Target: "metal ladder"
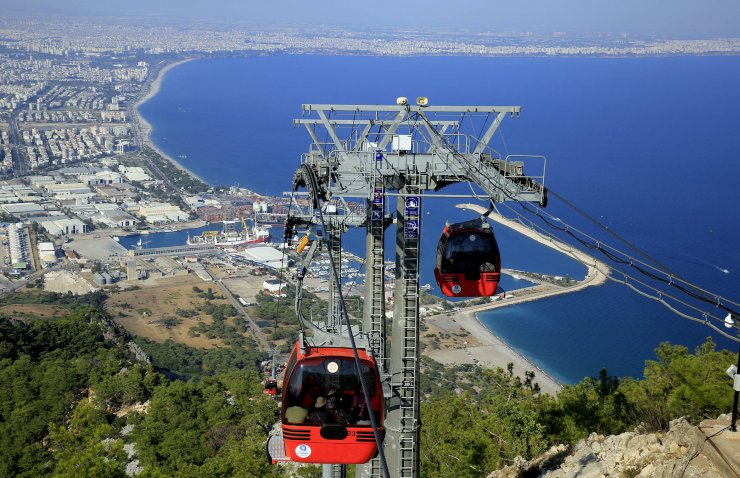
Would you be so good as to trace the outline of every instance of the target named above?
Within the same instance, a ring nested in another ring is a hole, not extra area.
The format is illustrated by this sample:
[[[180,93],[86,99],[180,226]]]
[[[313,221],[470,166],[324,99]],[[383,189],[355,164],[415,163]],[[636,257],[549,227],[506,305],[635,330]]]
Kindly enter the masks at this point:
[[[387,374],[386,353],[385,302],[384,278],[385,274],[384,264],[385,214],[385,202],[383,178],[378,169],[379,161],[373,161],[375,167],[370,170],[370,185],[372,189],[372,197],[367,202],[366,276],[365,296],[366,304],[365,329],[370,349],[377,362],[382,377]],[[357,476],[364,478],[384,478],[380,459],[376,457],[366,464],[358,467]]]
[[[368,209],[370,215],[368,225],[369,233],[366,270],[370,270],[369,278],[370,282],[368,287],[370,291],[369,298],[366,293],[366,300],[370,300],[370,316],[368,322],[368,331],[369,344],[373,354],[378,361],[381,369],[385,369],[385,340],[384,321],[385,303],[384,280],[384,233],[385,229],[384,218],[384,203],[375,204],[371,202]],[[374,190],[383,191],[382,180],[376,180]],[[380,218],[372,215],[379,210],[381,211]]]
[[[329,242],[329,247],[337,274],[330,273],[329,281],[330,297],[329,304],[327,332],[340,334],[343,328],[343,316],[342,316],[340,295],[342,291],[341,276],[342,278],[341,267],[341,250],[341,229],[327,224],[327,231]]]
[[[417,447],[419,428],[419,350],[418,345],[419,335],[419,292],[418,288],[420,233],[418,229],[420,213],[420,190],[418,173],[407,176],[406,184],[402,191],[407,195],[404,200],[413,195],[418,198],[416,212],[410,211],[408,207],[405,208],[402,226],[405,228],[410,222],[416,221],[417,228],[415,233],[404,233],[403,246],[403,256],[400,261],[401,270],[397,277],[402,283],[401,301],[403,299],[403,329],[399,331],[394,329],[393,333],[403,333],[402,366],[399,387],[401,417],[400,422],[399,463],[398,468],[400,477],[414,478],[419,476],[419,456]]]

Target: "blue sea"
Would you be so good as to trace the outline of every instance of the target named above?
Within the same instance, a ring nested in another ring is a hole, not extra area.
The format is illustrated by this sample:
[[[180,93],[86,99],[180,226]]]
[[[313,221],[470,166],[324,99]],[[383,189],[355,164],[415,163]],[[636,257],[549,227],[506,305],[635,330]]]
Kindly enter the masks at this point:
[[[547,186],[678,274],[712,292],[735,299],[740,295],[740,217],[737,212],[740,194],[740,57],[570,58],[499,58],[443,57],[399,58],[301,55],[193,61],[174,68],[165,77],[160,92],[139,110],[153,126],[153,140],[172,157],[188,156],[181,163],[213,185],[237,185],[275,196],[290,189],[292,174],[311,141],[305,130],[291,125],[304,103],[391,104],[399,96],[427,96],[434,105],[522,105],[521,118],[505,120],[492,145],[502,152],[547,155]],[[737,351],[737,346],[703,326],[688,321],[614,282],[601,287],[484,313],[480,317],[486,326],[563,383],[573,383],[606,367],[611,375],[640,377],[645,363],[662,340],[694,347],[710,336],[723,347]],[[582,278],[585,272],[583,266],[499,226],[496,230],[505,267]],[[423,202],[423,282],[433,283],[432,256],[443,223],[471,217],[454,208],[455,200],[430,199]],[[547,210],[577,227],[593,231],[587,220],[553,200]],[[346,239],[351,248],[360,250],[361,238],[357,232]],[[624,250],[623,245],[602,232],[599,237]],[[517,288],[511,280],[503,288]]]

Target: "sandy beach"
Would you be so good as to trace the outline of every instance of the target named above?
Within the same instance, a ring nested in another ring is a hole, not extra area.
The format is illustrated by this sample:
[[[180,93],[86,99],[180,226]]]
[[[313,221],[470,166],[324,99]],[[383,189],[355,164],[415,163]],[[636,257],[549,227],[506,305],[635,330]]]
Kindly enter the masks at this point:
[[[560,383],[514,349],[484,326],[479,320],[477,314],[482,311],[503,306],[513,305],[525,300],[500,302],[462,309],[449,317],[445,313],[422,319],[426,324],[449,334],[459,333],[460,328],[470,333],[471,337],[466,344],[453,348],[448,348],[435,350],[427,349],[424,353],[434,360],[444,364],[477,364],[485,368],[493,369],[497,367],[506,369],[508,363],[513,363],[513,371],[516,376],[524,377],[526,371],[535,371],[535,382],[538,383],[542,392],[554,395],[563,387]]]
[[[141,145],[150,147],[180,170],[184,171],[193,177],[207,184],[207,182],[177,161],[157,146],[151,139],[152,125],[142,117],[139,111],[139,107],[151,99],[159,92],[163,79],[168,72],[175,67],[193,60],[191,59],[185,59],[165,66],[160,70],[155,78],[148,85],[148,89],[144,92],[134,106],[131,113],[131,117],[135,132],[135,135]],[[147,88],[146,84],[143,88]]]
[[[463,347],[426,351],[427,355],[436,360],[446,364],[477,363],[488,368],[500,367],[505,369],[508,363],[514,363],[514,374],[523,377],[526,370],[535,371],[535,380],[543,392],[553,394],[563,387],[560,383],[516,351],[482,324],[477,316],[479,312],[513,305],[557,295],[580,291],[587,287],[602,285],[606,280],[610,269],[606,264],[557,240],[543,236],[517,222],[508,219],[496,213],[491,213],[490,219],[546,246],[554,249],[573,258],[587,267],[587,273],[584,279],[573,287],[561,287],[548,284],[539,285],[515,291],[512,297],[482,305],[464,308],[452,317],[442,314],[424,319],[429,324],[444,331],[453,332],[456,327],[466,329],[475,339]],[[487,208],[474,204],[464,204],[456,206],[483,214]]]

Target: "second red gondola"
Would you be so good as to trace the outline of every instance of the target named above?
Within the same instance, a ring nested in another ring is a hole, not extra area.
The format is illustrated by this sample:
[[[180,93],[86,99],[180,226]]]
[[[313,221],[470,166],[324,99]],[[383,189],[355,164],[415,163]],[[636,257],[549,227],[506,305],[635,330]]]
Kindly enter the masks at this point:
[[[436,257],[435,278],[443,294],[452,297],[470,297],[493,296],[500,281],[501,259],[499,249],[492,229],[488,223],[480,218],[470,221],[448,225],[444,229],[438,244]]]

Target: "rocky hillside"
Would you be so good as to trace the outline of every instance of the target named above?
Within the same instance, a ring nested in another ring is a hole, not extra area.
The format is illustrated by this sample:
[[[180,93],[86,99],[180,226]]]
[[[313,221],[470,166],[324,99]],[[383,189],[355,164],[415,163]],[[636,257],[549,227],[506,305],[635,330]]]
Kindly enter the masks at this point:
[[[684,419],[672,420],[669,432],[652,433],[628,432],[613,436],[602,436],[595,433],[571,447],[563,445],[554,446],[541,456],[530,461],[516,459],[514,464],[490,474],[488,478],[513,478],[536,477],[559,478],[646,477],[676,478],[680,477],[723,478],[737,476],[722,455],[722,446],[707,443],[707,430],[713,426],[719,432],[727,429],[730,421],[729,415],[723,415],[709,425],[693,426]],[[740,451],[740,440],[735,440],[734,434],[728,436],[730,450]],[[725,435],[732,433],[724,431]]]

